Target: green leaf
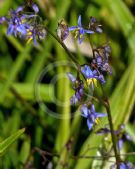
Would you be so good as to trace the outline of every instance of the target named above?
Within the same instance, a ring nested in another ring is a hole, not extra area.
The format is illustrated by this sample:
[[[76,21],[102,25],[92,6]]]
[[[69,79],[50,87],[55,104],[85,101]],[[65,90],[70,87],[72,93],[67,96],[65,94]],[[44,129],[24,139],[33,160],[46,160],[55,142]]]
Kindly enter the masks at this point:
[[[24,133],[25,129],[25,128],[18,130],[17,132],[13,134],[9,137],[0,143],[0,156],[2,156],[5,152],[11,145],[14,141],[15,141]]]

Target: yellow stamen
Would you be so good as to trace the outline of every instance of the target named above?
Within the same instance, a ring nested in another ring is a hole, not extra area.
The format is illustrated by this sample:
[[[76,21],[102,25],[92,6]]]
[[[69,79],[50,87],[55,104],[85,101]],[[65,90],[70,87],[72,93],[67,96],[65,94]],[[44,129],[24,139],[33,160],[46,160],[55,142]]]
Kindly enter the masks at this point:
[[[80,35],[80,39],[82,39],[83,35],[81,33]]]
[[[26,19],[24,19],[20,22],[25,23],[26,21]]]
[[[97,88],[97,79],[95,78],[91,78],[87,79],[87,83],[89,86],[92,82]]]
[[[78,31],[75,31],[75,40],[78,36]]]
[[[32,40],[34,38],[30,37],[27,41],[26,44],[29,44]]]
[[[29,30],[27,33],[28,36],[31,36],[32,34],[31,30],[30,32]]]
[[[99,124],[100,123],[100,119],[98,118],[96,118],[95,121],[96,124]]]

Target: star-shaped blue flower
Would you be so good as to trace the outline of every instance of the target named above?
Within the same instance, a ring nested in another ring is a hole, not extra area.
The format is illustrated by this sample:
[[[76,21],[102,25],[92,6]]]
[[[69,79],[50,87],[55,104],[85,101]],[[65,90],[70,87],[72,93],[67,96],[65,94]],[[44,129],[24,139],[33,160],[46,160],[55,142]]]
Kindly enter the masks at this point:
[[[35,19],[37,16],[37,12],[38,14],[39,10],[38,6],[34,3],[33,2],[30,6],[34,11],[34,13],[30,13],[26,14],[24,11],[24,10],[26,6],[20,6],[15,10],[11,10],[10,13],[9,17],[1,17],[0,20],[0,24],[4,23],[5,21],[8,25],[7,34],[8,35],[14,34],[15,37],[18,36],[21,38],[26,38],[30,41],[32,38],[33,40],[35,45],[37,44],[36,39],[36,37],[37,35],[40,40],[43,37],[45,37],[46,33],[43,29],[39,31],[39,29],[37,29],[37,25],[36,24],[36,29],[34,23],[35,23]]]
[[[69,31],[75,31],[75,37],[77,37],[80,44],[83,42],[85,33],[89,34],[93,34],[95,32],[91,30],[84,29],[81,22],[81,15],[79,15],[78,20],[78,25],[77,26],[73,26],[69,27]]]
[[[91,68],[87,65],[84,65],[81,69],[81,71],[85,77],[89,86],[90,84],[93,91],[94,89],[94,85],[97,85],[97,80],[99,80],[102,84],[105,83],[104,76],[101,74],[98,75],[98,74],[97,70],[93,70],[92,72]]]
[[[20,33],[21,35],[25,35],[27,34],[27,30],[28,24],[24,23],[23,24],[24,17],[23,19],[21,15],[19,15],[19,12],[23,11],[23,7],[19,7],[15,10],[10,11],[10,14],[11,18],[9,19],[7,19],[8,24],[7,35],[11,35],[13,32],[14,36],[17,36],[17,33]]]
[[[94,124],[98,124],[99,120],[98,118],[105,117],[106,115],[107,114],[96,112],[95,109],[94,104],[92,104],[90,109],[88,108],[86,104],[84,104],[81,108],[82,115],[81,113],[81,115],[86,118],[87,118],[87,125],[89,130],[91,130]]]

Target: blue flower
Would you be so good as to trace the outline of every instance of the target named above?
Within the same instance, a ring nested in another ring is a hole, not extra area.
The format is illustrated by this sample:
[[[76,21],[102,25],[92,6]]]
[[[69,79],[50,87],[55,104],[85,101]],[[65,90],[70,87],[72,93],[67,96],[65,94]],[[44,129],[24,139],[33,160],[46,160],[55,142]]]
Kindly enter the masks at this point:
[[[82,75],[83,74],[84,75],[87,81],[88,85],[91,85],[92,90],[94,90],[94,85],[97,85],[97,71],[96,70],[92,71],[89,66],[85,65],[81,68]]]
[[[35,47],[37,44],[37,38],[41,40],[45,38],[46,36],[46,32],[45,28],[41,25],[35,25],[37,24],[33,25],[34,26],[31,25],[27,30],[27,35],[24,37],[27,39],[27,43],[29,43],[33,40]]]
[[[8,24],[7,35],[11,35],[13,32],[14,36],[17,36],[17,34],[25,35],[27,34],[27,30],[28,24],[24,23],[23,22],[24,18],[20,15],[19,14],[23,9],[23,7],[20,7],[15,10],[10,11],[10,19],[7,19]]]
[[[106,82],[105,81],[103,75],[101,74],[98,75],[98,74],[97,70],[93,70],[93,72],[88,65],[84,65],[81,69],[82,74],[84,75],[87,81],[88,85],[91,85],[92,90],[94,90],[94,85],[97,85],[97,80],[99,80],[102,84]]]
[[[126,165],[123,163],[120,164],[120,169],[127,169]]]
[[[69,30],[67,24],[63,21],[65,20],[61,20],[58,24],[57,31],[56,29],[57,33],[57,36],[63,41],[67,38],[69,34]]]
[[[84,104],[81,108],[82,115],[81,113],[81,115],[86,118],[87,118],[87,125],[89,130],[91,130],[94,124],[98,124],[99,120],[99,118],[104,117],[107,115],[103,113],[96,112],[95,109],[94,105],[92,103],[90,110],[86,104]]]
[[[96,18],[92,17],[90,19],[90,26],[89,24],[90,29],[98,33],[102,33],[103,31],[101,28],[102,24],[101,26],[97,21]]]
[[[29,42],[32,40],[34,41],[34,45],[36,45],[37,44],[36,37],[40,38],[38,39],[43,39],[46,35],[46,30],[40,25],[41,24],[36,22],[37,14],[39,11],[39,10],[38,6],[34,3],[29,3],[27,4],[19,7],[15,10],[11,10],[8,18],[6,17],[1,17],[0,20],[0,24],[4,23],[5,21],[8,25],[7,34],[8,35],[14,34],[15,38],[17,36],[24,39],[24,38],[28,39],[28,43]],[[30,13],[26,14],[24,11],[27,6],[31,7],[33,9],[35,13]]]
[[[108,62],[110,53],[111,53],[111,49],[109,45],[106,45],[102,46],[94,50],[94,57],[91,64],[92,67],[96,67],[100,73],[105,72],[109,72],[107,73],[112,74],[112,69]]]
[[[38,13],[39,11],[39,10],[38,6],[34,3],[33,2],[31,6],[35,13]]]
[[[130,162],[122,162],[119,164],[119,168],[122,169],[135,169],[135,166]],[[110,169],[115,169],[116,167],[116,163],[112,165],[111,165]]]
[[[4,24],[3,23],[8,21],[6,17],[2,16],[1,18],[0,16],[0,24]]]
[[[117,144],[118,149],[121,150],[123,146],[123,139],[121,138],[119,138]]]
[[[118,149],[121,150],[122,149],[124,140],[131,141],[132,141],[132,139],[130,135],[124,131],[125,129],[125,125],[123,124],[121,124],[118,129],[119,130],[115,130],[114,133],[117,137],[118,138],[117,145]]]
[[[70,101],[71,105],[75,105],[80,101],[82,100],[84,93],[84,86],[83,82],[79,79],[76,79],[71,73],[67,73],[67,75],[71,82],[72,82],[73,88],[75,90],[75,94],[71,97]]]
[[[107,62],[108,60],[108,58],[111,52],[111,47],[109,45],[105,45],[104,48],[104,54],[106,58]]]
[[[115,130],[113,131],[117,138],[117,146],[120,152],[121,148],[122,150],[124,140],[131,141],[132,141],[132,137],[127,133],[124,131],[125,127],[125,125],[123,124],[121,124],[118,129],[119,130]],[[111,130],[106,127],[104,128],[99,129],[96,133],[99,134],[107,134],[111,133]]]
[[[85,33],[92,34],[94,33],[94,31],[85,29],[82,27],[81,19],[81,15],[79,15],[78,20],[78,25],[77,26],[73,26],[69,27],[69,31],[75,31],[75,38],[78,38],[79,43],[81,44],[82,43],[84,39],[84,35]]]
[[[119,165],[119,168],[122,169],[129,169],[131,168],[127,168],[126,164],[123,162],[122,161]],[[109,168],[111,169],[115,169],[116,168],[116,164],[114,164]]]
[[[125,169],[135,169],[135,166],[130,162],[126,162],[126,163],[127,168]]]

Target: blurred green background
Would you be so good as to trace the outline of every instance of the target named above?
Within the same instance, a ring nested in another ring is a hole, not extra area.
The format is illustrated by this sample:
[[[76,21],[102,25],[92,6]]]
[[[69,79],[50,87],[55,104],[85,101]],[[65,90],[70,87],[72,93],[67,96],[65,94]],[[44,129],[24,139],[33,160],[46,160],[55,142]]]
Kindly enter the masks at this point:
[[[35,47],[32,42],[26,46],[25,42],[12,36],[6,36],[6,25],[1,25],[0,28],[0,141],[2,141],[20,129],[26,127],[25,133],[19,137],[0,158],[0,169],[39,169],[44,168],[49,169],[53,168],[60,169],[78,169],[103,168],[108,169],[112,163],[94,159],[77,158],[75,159],[71,158],[71,154],[77,155],[89,155],[93,156],[97,154],[97,150],[91,147],[99,147],[103,140],[103,136],[98,136],[87,130],[86,120],[79,116],[79,111],[70,107],[69,100],[73,93],[70,83],[66,76],[66,72],[74,71],[73,67],[68,65],[71,61],[62,47],[51,36],[47,35],[46,39],[42,41]],[[59,20],[64,19],[70,25],[76,25],[78,17],[81,13],[83,25],[87,24],[90,16],[96,17],[103,26],[104,33],[101,35],[94,35],[91,38],[95,45],[110,43],[112,50],[112,54],[110,61],[113,68],[113,75],[110,77],[106,77],[107,83],[104,88],[110,99],[111,108],[115,130],[119,124],[126,123],[126,130],[133,138],[133,143],[124,142],[123,153],[135,151],[135,120],[134,115],[135,109],[134,105],[135,99],[135,12],[135,0],[88,0],[83,1],[81,0],[37,0],[36,2],[39,6],[40,10],[40,14],[48,28],[55,33]],[[14,9],[26,2],[19,0],[0,0],[0,16],[7,15],[10,9]],[[91,54],[80,48],[75,45],[73,54],[81,64],[87,63]],[[58,153],[54,159],[53,154],[49,155],[45,154],[46,160],[45,162],[42,156],[44,154],[38,149],[33,149],[36,147],[51,153]],[[135,156],[126,156],[125,159],[135,163]],[[103,120],[99,127],[102,127],[108,122]],[[89,46],[89,39],[86,37],[85,46]],[[101,111],[102,107],[98,104],[97,110]],[[69,42],[69,48],[71,46]]]

